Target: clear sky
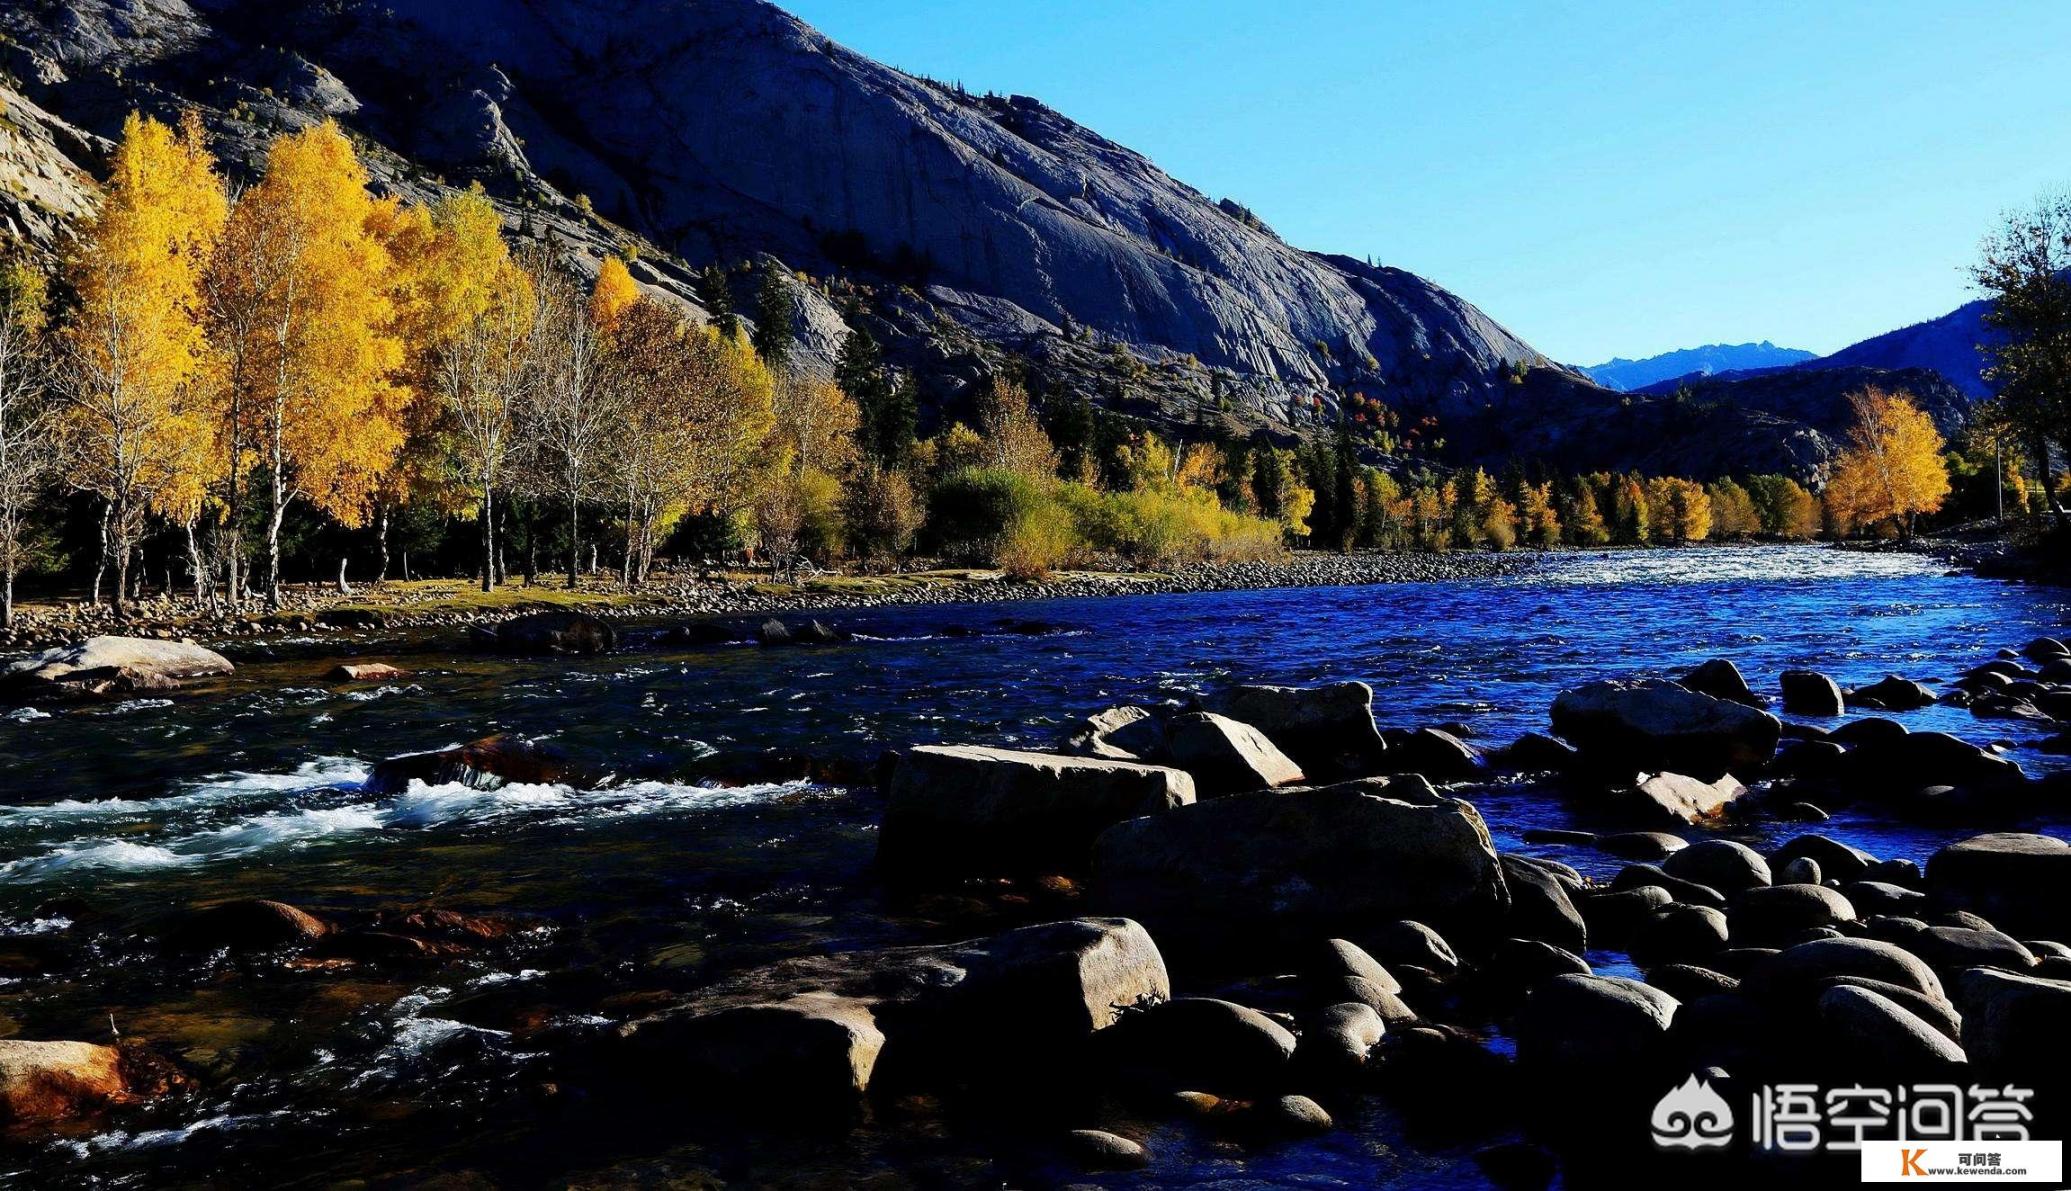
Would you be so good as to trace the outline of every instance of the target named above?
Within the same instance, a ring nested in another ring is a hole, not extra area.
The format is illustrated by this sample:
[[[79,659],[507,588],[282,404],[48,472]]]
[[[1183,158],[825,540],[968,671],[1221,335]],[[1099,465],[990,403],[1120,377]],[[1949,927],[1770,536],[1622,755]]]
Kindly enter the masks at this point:
[[[1963,270],[1999,212],[2071,184],[2071,1],[1952,3],[1730,0],[1725,3],[1321,0],[779,0],[840,42],[902,68],[986,90],[1035,95],[1214,197],[1236,197],[1300,247],[1378,258],[1445,284],[1557,359],[1582,364],[1708,343],[1767,339],[1820,352],[1942,313],[1974,297]]]

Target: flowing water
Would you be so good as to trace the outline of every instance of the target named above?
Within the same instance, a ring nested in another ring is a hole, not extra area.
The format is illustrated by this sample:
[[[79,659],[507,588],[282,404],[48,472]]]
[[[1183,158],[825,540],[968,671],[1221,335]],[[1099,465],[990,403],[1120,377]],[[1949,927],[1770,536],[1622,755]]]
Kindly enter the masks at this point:
[[[1761,691],[1786,667],[1821,668],[1848,685],[1894,673],[1941,679],[2071,621],[2063,592],[1953,576],[1921,557],[1779,546],[1561,555],[1505,580],[862,611],[827,617],[858,636],[837,646],[664,648],[649,638],[604,659],[493,660],[437,638],[357,636],[233,648],[235,678],[174,697],[0,717],[0,1034],[30,1038],[144,1038],[202,1075],[201,1092],[118,1117],[112,1129],[0,1149],[0,1179],[67,1184],[409,1185],[434,1170],[477,1172],[488,1186],[749,1179],[783,1185],[956,1185],[1042,1182],[1060,1175],[1038,1149],[904,1105],[916,1118],[763,1145],[665,1113],[650,1120],[599,1106],[561,1078],[541,1039],[579,1019],[627,1017],[666,994],[787,954],[944,936],[941,919],[883,901],[868,875],[879,802],[867,786],[756,780],[772,750],[816,758],[818,772],[864,774],[883,749],[930,740],[1049,746],[1072,719],[1112,703],[1184,698],[1232,682],[1369,681],[1383,725],[1464,723],[1487,745],[1542,727],[1555,693],[1590,678],[1676,674],[1712,656],[1732,657]],[[425,972],[167,965],[149,944],[160,917],[188,903],[267,896],[338,916],[425,905],[514,916],[525,928],[496,949]],[[1156,1147],[1165,1185],[1300,1177],[1328,1184],[1478,1185],[1456,1144],[1414,1139],[1373,1103],[1351,1106],[1359,1127],[1259,1155],[1172,1136]],[[417,786],[386,799],[360,788],[373,761],[496,732],[546,739],[615,773],[603,788]],[[1540,851],[1601,874],[1615,866],[1592,852],[1526,847],[1523,829],[1569,822],[1561,802],[1529,785],[1469,790],[1504,847]],[[2006,740],[2032,774],[2059,763],[2032,750],[2045,730],[1934,707],[1902,718],[1981,741]],[[1824,828],[1879,855],[1920,857],[1958,834],[1845,814]],[[333,685],[322,676],[344,652],[392,660],[412,673],[394,686]],[[1004,631],[1001,617],[1051,622],[1048,634]]]

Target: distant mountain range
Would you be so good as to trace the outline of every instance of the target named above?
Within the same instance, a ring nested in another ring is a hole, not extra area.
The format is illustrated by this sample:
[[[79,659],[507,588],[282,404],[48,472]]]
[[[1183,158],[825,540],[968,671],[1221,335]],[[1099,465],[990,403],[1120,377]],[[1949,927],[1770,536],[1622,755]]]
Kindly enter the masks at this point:
[[[1616,358],[1600,364],[1584,367],[1580,370],[1602,386],[1622,391],[1636,390],[1658,382],[1694,375],[1711,376],[1723,373],[1784,366],[1817,358],[1815,353],[1799,349],[1780,347],[1766,340],[1758,343],[1714,344],[1672,351],[1641,359]]]

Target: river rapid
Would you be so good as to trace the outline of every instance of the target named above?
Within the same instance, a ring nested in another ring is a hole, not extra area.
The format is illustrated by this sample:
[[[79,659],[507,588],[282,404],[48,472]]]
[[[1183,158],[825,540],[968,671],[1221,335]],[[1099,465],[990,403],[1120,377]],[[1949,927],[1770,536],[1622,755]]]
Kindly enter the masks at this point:
[[[435,1172],[473,1172],[483,1187],[752,1179],[774,1185],[1028,1185],[1065,1178],[1038,1147],[981,1122],[947,1128],[929,1105],[902,1105],[864,1127],[767,1143],[666,1112],[650,1116],[592,1105],[545,1053],[553,1031],[620,1018],[730,972],[788,955],[984,932],[929,905],[888,904],[869,875],[879,801],[862,779],[883,750],[933,740],[1051,747],[1074,719],[1114,703],[1185,699],[1233,682],[1368,681],[1383,727],[1462,723],[1488,747],[1544,727],[1553,696],[1588,679],[1679,674],[1710,657],[1730,657],[1764,695],[1784,668],[1822,669],[1849,687],[1888,673],[1939,680],[2071,622],[2065,592],[1948,574],[1932,559],[1804,546],[1562,554],[1505,579],[840,612],[825,618],[857,637],[838,646],[665,648],[648,632],[614,655],[584,660],[484,658],[451,638],[366,634],[224,648],[240,666],[234,678],[162,699],[0,713],[0,1036],[146,1040],[201,1075],[199,1092],[118,1116],[101,1130],[0,1148],[0,1182],[61,1185],[413,1185]],[[164,966],[150,949],[156,923],[181,906],[258,896],[339,914],[427,906],[511,916],[522,928],[498,947],[428,969]],[[1259,1153],[1181,1141],[1154,1148],[1161,1185],[1300,1178],[1402,1186],[1482,1185],[1457,1139],[1420,1136],[1371,1103],[1335,1134]],[[361,789],[373,761],[499,732],[545,739],[614,773],[602,788],[416,786],[383,799]],[[1524,844],[1526,829],[1572,825],[1568,808],[1544,789],[1508,783],[1455,791],[1480,807],[1503,849],[1530,850],[1606,876],[1618,863],[1590,851]],[[1900,718],[1981,742],[2003,740],[2032,775],[2064,764],[2034,750],[2047,728],[1932,707]],[[1925,857],[1962,831],[1882,822],[1863,810],[1819,828],[1883,857]],[[335,684],[323,675],[346,654],[395,662],[411,674],[390,685]],[[823,781],[794,779],[772,752],[809,756]],[[1742,836],[1758,846],[1804,829],[1781,823]],[[1001,618],[1045,622],[1052,632],[1008,632]]]

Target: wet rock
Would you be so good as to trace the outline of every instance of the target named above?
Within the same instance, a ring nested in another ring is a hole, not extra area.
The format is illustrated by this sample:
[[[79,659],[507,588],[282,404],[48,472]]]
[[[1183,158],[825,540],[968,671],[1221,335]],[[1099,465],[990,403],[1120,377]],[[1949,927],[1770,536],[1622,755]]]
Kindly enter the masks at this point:
[[[1729,936],[1729,921],[1723,913],[1710,907],[1673,903],[1657,910],[1637,926],[1629,947],[1633,960],[1644,968],[1673,963],[1702,963],[1726,948]]]
[[[1735,664],[1727,658],[1716,658],[1707,661],[1677,680],[1678,684],[1694,692],[1754,707],[1763,707],[1763,702],[1754,694]]]
[[[1772,767],[1773,774],[1780,777],[1811,778],[1827,777],[1839,771],[1848,751],[1832,740],[1804,740],[1785,747],[1779,753]]]
[[[1927,891],[1942,905],[1971,910],[2009,929],[2054,936],[2071,924],[2071,844],[2052,836],[2024,833],[1990,833],[1971,837],[1942,848],[1930,859],[1927,870]]]
[[[1386,1031],[1386,1023],[1372,1007],[1362,1002],[1345,1002],[1326,1006],[1306,1016],[1293,1058],[1300,1067],[1325,1078],[1344,1078],[1365,1067],[1370,1051],[1379,1044]]]
[[[1751,848],[1731,840],[1713,839],[1699,842],[1668,857],[1661,866],[1670,875],[1710,887],[1730,896],[1743,890],[1771,884],[1772,878],[1767,861]]]
[[[1316,788],[1294,788],[1233,795],[1118,824],[1095,841],[1095,890],[1104,905],[1151,920],[1154,926],[1210,935],[1251,927],[1295,937],[1343,935],[1345,926],[1412,915],[1449,921],[1494,921],[1506,910],[1509,896],[1490,837],[1478,813],[1466,802],[1409,803],[1392,798],[1388,778]]]
[[[1083,720],[1067,735],[1064,752],[1101,759],[1152,763],[1162,763],[1165,755],[1164,725],[1150,709],[1138,706],[1119,706],[1106,709]]]
[[[1296,784],[1303,780],[1303,772],[1258,729],[1227,717],[1205,712],[1175,715],[1166,726],[1166,742],[1170,763],[1192,775],[1200,798]]]
[[[1307,957],[1302,967],[1303,978],[1318,989],[1333,988],[1345,977],[1359,977],[1388,992],[1399,994],[1402,990],[1401,984],[1383,965],[1364,949],[1344,939],[1327,939],[1306,948]]]
[[[1458,970],[1460,961],[1455,951],[1440,933],[1424,923],[1412,920],[1399,920],[1372,929],[1361,936],[1363,945],[1384,963],[1393,967],[1416,968],[1447,976]]]
[[[1835,717],[1845,714],[1845,705],[1841,688],[1831,677],[1817,672],[1805,670],[1786,670],[1780,676],[1783,710],[1789,714],[1822,717]]]
[[[1729,773],[1709,782],[1673,772],[1642,776],[1635,786],[1615,799],[1615,805],[1632,818],[1666,824],[1689,825],[1714,821],[1746,793],[1746,787]]]
[[[1515,936],[1541,940],[1571,951],[1581,951],[1587,948],[1588,934],[1584,920],[1571,900],[1566,886],[1542,868],[1519,857],[1505,854],[1499,858],[1510,895],[1509,929]]]
[[[1068,872],[1083,869],[1095,837],[1110,826],[1141,816],[1155,816],[1194,803],[1194,779],[1177,769],[975,746],[921,746],[905,751],[895,770],[879,835],[879,862],[889,876],[902,880],[937,881],[961,875]]]
[[[757,641],[766,646],[781,646],[795,643],[796,637],[790,627],[780,620],[773,617],[764,621],[757,629]]]
[[[1809,857],[1799,856],[1782,862],[1781,866],[1773,869],[1775,885],[1822,885],[1823,875],[1817,861]]]
[[[0,1039],[0,1125],[51,1124],[77,1120],[131,1099],[122,1054],[116,1047],[73,1041],[33,1041]]]
[[[1848,702],[1856,705],[1890,711],[1908,711],[1931,705],[1936,701],[1935,693],[1923,684],[1894,675],[1888,675],[1877,683],[1849,692]]]
[[[193,680],[230,675],[235,668],[219,654],[193,643],[114,636],[95,636],[75,645],[55,647],[0,667],[0,695],[31,700],[86,698],[178,689]]]
[[[2023,647],[2021,654],[2032,661],[2045,662],[2058,658],[2071,656],[2071,648],[2060,640],[2049,637],[2038,637]]]
[[[392,757],[376,764],[363,785],[366,793],[376,797],[392,797],[405,792],[413,781],[432,786],[456,783],[475,789],[490,790],[509,784],[542,784],[593,785],[597,777],[552,746],[502,734],[481,739],[456,748]]]
[[[1071,1130],[1066,1136],[1065,1149],[1072,1160],[1082,1167],[1098,1170],[1138,1170],[1148,1164],[1149,1155],[1144,1146],[1133,1140],[1107,1131],[1094,1129]]]
[[[477,629],[475,638],[480,645],[500,651],[513,653],[591,655],[603,653],[617,647],[618,631],[608,622],[587,614],[571,611],[546,611],[519,616],[495,626]]]
[[[1542,981],[1564,974],[1591,975],[1592,970],[1588,962],[1576,953],[1537,939],[1512,938],[1501,941],[1493,948],[1478,970],[1479,975],[1497,988],[1509,993],[1522,994]]]
[[[1412,731],[1384,735],[1387,742],[1386,767],[1393,772],[1418,774],[1434,781],[1454,781],[1470,779],[1480,775],[1487,765],[1480,751],[1449,732],[1434,728],[1420,728]]]
[[[175,951],[190,953],[225,951],[236,954],[306,946],[324,937],[330,929],[326,923],[297,907],[275,901],[259,899],[241,899],[203,907],[189,912],[168,936],[168,945]]]
[[[1868,745],[1883,745],[1902,738],[1909,734],[1909,729],[1896,721],[1880,717],[1863,717],[1848,721],[1833,730],[1827,739],[1852,748]]]
[[[1214,1092],[1237,1092],[1274,1087],[1281,1080],[1297,1046],[1294,1035],[1262,1013],[1231,1002],[1201,997],[1184,997],[1129,1014],[1100,1038],[1101,1047],[1112,1063],[1134,1075],[1174,1088],[1196,1088]]]
[[[1976,969],[1959,974],[1954,985],[1954,999],[1962,1014],[1962,1045],[1971,1060],[1995,1074],[2058,1080],[2071,1060],[2071,982],[1989,969]]]
[[[1553,731],[1571,743],[1592,763],[1632,770],[1681,773],[1712,781],[1731,771],[1752,772],[1764,768],[1775,754],[1782,724],[1768,713],[1692,691],[1662,679],[1629,682],[1601,681],[1560,693],[1552,706]]]
[[[1935,1027],[1895,1001],[1869,989],[1850,985],[1835,985],[1824,990],[1816,1000],[1822,1049],[1839,1061],[1844,1070],[1854,1073],[1900,1074],[1929,1073],[1966,1060],[1963,1049]]]
[[[1209,699],[1204,708],[1256,727],[1312,776],[1342,773],[1370,772],[1386,749],[1372,716],[1373,691],[1366,683],[1346,682],[1307,688],[1240,684]]]
[[[389,681],[406,677],[408,672],[384,663],[366,663],[362,664],[342,664],[332,669],[327,676],[331,681],[348,682],[364,682]]]
[[[1687,842],[1677,835],[1656,831],[1635,831],[1605,835],[1598,838],[1597,846],[1607,854],[1625,859],[1641,861],[1658,861],[1687,846]]]

